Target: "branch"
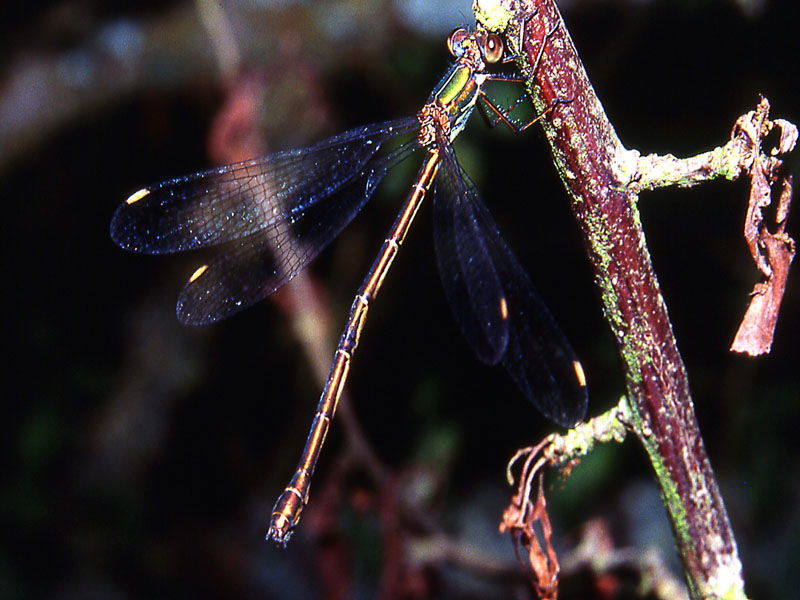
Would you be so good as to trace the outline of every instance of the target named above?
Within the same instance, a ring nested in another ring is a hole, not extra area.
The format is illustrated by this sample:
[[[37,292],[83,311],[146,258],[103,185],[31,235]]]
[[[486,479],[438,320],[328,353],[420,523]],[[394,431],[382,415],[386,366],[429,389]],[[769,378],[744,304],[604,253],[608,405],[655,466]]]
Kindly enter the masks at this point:
[[[744,227],[744,236],[754,262],[766,280],[756,284],[751,295],[751,301],[730,350],[756,355],[769,353],[789,271],[795,252],[795,241],[785,233],[792,196],[792,177],[786,170],[780,157],[789,153],[795,148],[798,137],[797,126],[782,119],[769,120],[769,101],[763,97],[755,109],[739,117],[733,127],[730,140],[723,146],[691,158],[679,159],[671,155],[661,156],[652,154],[639,159],[627,187],[636,192],[668,186],[687,187],[718,178],[733,180],[746,174],[751,180],[751,192]],[[774,234],[768,227],[764,211],[773,205],[774,190],[778,191],[778,202],[774,212]],[[777,145],[767,149],[763,147],[774,132],[778,133]]]
[[[553,0],[474,0],[477,21],[491,31],[504,33],[511,51],[519,54],[518,67],[528,81],[528,90],[539,112],[555,107],[542,122],[560,177],[571,199],[571,207],[579,226],[601,295],[604,314],[612,330],[625,371],[630,428],[644,446],[656,474],[672,526],[691,598],[745,598],[742,569],[733,532],[700,433],[693,408],[688,380],[648,252],[637,208],[638,191],[666,184],[692,185],[715,175],[730,178],[735,171],[716,151],[682,162],[672,157],[645,157],[622,146],[593,89]]]

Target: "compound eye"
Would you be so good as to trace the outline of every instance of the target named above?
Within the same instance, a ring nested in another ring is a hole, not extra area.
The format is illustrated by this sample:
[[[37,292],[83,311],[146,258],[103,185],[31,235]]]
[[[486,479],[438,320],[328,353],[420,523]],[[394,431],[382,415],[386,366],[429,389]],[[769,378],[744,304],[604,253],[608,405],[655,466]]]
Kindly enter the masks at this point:
[[[489,34],[483,46],[483,54],[487,63],[492,64],[497,63],[502,58],[503,52],[503,43],[500,37],[494,34]]]
[[[450,53],[456,58],[458,58],[464,54],[463,42],[469,37],[469,32],[463,28],[457,28],[450,33],[447,39],[447,46]]]

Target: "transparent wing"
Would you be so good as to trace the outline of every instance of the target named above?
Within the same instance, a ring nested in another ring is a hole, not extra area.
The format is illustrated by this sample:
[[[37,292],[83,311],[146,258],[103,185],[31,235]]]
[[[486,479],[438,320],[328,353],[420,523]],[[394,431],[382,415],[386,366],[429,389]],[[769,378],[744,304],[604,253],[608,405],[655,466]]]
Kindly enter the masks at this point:
[[[309,206],[292,222],[278,221],[267,228],[234,240],[223,246],[199,277],[190,280],[183,289],[178,300],[177,314],[180,321],[187,324],[200,325],[223,319],[265,298],[290,280],[299,272],[344,229],[368,200],[377,184],[389,169],[416,149],[416,144],[408,144],[389,156],[368,160],[363,174],[325,199]]]
[[[451,147],[440,143],[441,163],[437,177],[437,190],[435,198],[435,230],[437,255],[446,296],[462,331],[478,356],[487,363],[499,351],[499,359],[524,395],[548,418],[565,427],[571,427],[585,416],[588,399],[582,370],[573,349],[535,289],[530,279],[502,237],[488,210],[480,199],[477,189],[458,163]],[[443,271],[456,266],[457,275]]]
[[[483,232],[488,227],[481,212],[482,205],[475,187],[463,174],[448,143],[439,140],[441,163],[437,174],[434,201],[434,240],[439,273],[445,294],[458,325],[477,356],[482,362],[493,365],[500,361],[506,351],[509,335],[508,314],[503,305],[505,294],[491,251]]]
[[[123,248],[144,253],[176,252],[207,246],[219,246],[219,253],[186,284],[178,300],[177,317],[184,323],[198,325],[220,320],[261,300],[290,280],[339,234],[361,209],[387,171],[418,148],[416,141],[409,142],[388,154],[377,154],[382,144],[398,135],[409,132],[419,126],[414,118],[353,129],[307,149],[284,152],[171,180],[147,189],[147,193],[133,203],[127,202],[118,208],[111,223],[112,238]]]
[[[367,165],[385,142],[418,126],[415,117],[360,127],[330,138],[312,147],[282,152],[169,180],[141,190],[119,206],[112,219],[110,231],[112,239],[125,250],[150,254],[171,253],[224,243],[262,230],[296,221],[312,206],[365,175]]]

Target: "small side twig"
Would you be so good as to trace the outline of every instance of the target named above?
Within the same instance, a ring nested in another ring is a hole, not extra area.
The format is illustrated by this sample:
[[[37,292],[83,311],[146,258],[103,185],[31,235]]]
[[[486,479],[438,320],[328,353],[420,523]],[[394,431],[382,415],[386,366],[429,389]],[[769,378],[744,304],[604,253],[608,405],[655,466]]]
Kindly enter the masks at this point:
[[[535,446],[519,450],[507,465],[507,477],[510,484],[514,483],[512,469],[521,458],[525,457],[516,493],[504,513],[500,528],[501,533],[511,532],[520,564],[530,566],[530,578],[540,598],[553,599],[557,597],[560,566],[552,542],[552,529],[546,507],[546,498],[543,484],[546,467],[561,467],[566,473],[579,457],[587,454],[595,444],[612,441],[620,442],[624,439],[628,425],[628,402],[624,397],[615,408],[574,428],[564,435],[551,434]],[[536,496],[532,499],[531,494],[534,489]],[[521,550],[525,551],[525,560],[522,556]]]
[[[798,137],[798,129],[794,124],[782,119],[769,120],[770,104],[763,96],[755,109],[739,117],[733,127],[730,140],[725,145],[695,156],[681,159],[671,155],[650,154],[630,163],[636,167],[629,172],[626,188],[635,192],[670,186],[689,187],[718,178],[733,180],[745,175],[750,178],[751,188],[744,228],[744,236],[753,260],[765,278],[753,288],[749,307],[740,325],[730,350],[754,355],[769,353],[789,271],[795,252],[795,242],[785,231],[792,198],[792,175],[787,173],[781,158],[795,148]],[[779,140],[772,148],[765,149],[764,144],[777,131]],[[774,207],[774,223],[769,223],[764,213],[770,206]],[[775,207],[772,199],[777,196],[778,200]]]

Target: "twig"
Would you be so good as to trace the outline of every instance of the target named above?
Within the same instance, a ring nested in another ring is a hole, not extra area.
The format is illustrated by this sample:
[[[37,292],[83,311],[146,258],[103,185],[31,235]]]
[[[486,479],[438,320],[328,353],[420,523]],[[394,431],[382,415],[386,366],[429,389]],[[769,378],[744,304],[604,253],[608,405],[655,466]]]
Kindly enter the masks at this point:
[[[659,553],[652,550],[641,551],[637,548],[623,548],[615,547],[607,524],[602,519],[592,519],[581,527],[581,539],[574,550],[565,554],[561,562],[563,574],[575,576],[582,572],[589,572],[607,597],[625,596],[618,589],[631,574],[637,578],[635,582],[638,597],[649,597],[665,600],[687,600],[685,587],[680,580],[676,579],[664,563]]]
[[[651,155],[640,157],[626,187],[636,192],[670,186],[688,187],[719,178],[734,180],[745,174],[751,179],[751,189],[744,229],[744,236],[754,262],[766,280],[755,285],[751,295],[751,301],[730,350],[755,355],[769,353],[789,271],[795,252],[795,241],[785,232],[792,196],[792,175],[786,172],[781,157],[794,150],[798,136],[797,126],[782,119],[769,120],[769,101],[763,97],[755,109],[738,118],[733,128],[730,141],[723,146],[690,158],[680,159],[670,155]],[[771,206],[777,189],[778,202],[774,210],[774,233],[770,231],[764,211]],[[778,132],[778,143],[768,150],[762,147],[774,132]]]
[[[521,564],[520,548],[526,550],[527,563],[531,568],[531,579],[539,597],[556,599],[558,590],[559,562],[551,542],[552,529],[547,512],[543,481],[546,467],[559,467],[569,472],[574,461],[586,454],[597,443],[623,440],[628,426],[628,405],[624,397],[617,407],[600,416],[578,425],[565,435],[551,434],[535,446],[518,451],[509,462],[507,469],[507,479],[512,486],[514,481],[512,469],[521,458],[525,457],[516,494],[504,513],[500,528],[500,532],[511,532]],[[531,491],[536,489],[535,501],[531,501]]]

